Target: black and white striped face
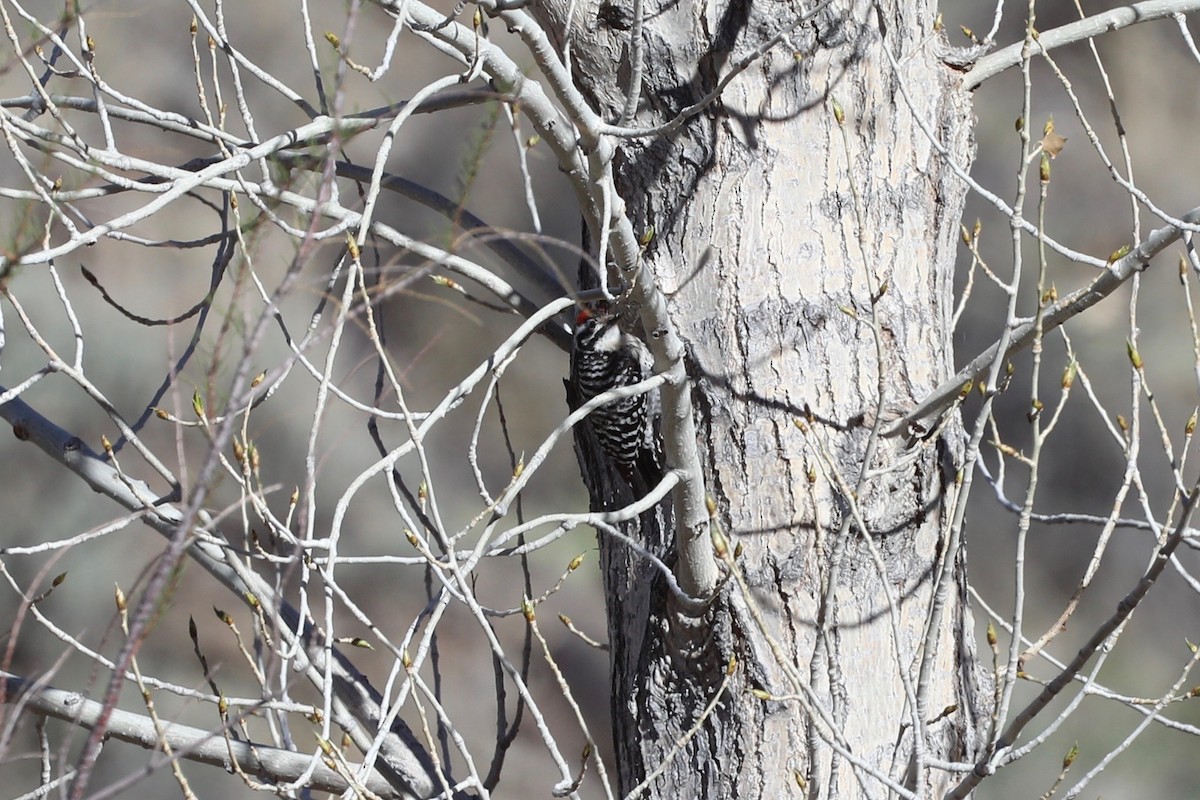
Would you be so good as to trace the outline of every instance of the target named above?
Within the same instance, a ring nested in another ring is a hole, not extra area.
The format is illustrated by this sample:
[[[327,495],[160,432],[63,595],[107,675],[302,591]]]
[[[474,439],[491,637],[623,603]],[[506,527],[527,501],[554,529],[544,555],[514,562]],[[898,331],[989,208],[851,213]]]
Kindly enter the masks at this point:
[[[595,315],[586,310],[581,310],[577,317],[575,331],[576,346],[587,351],[603,353],[614,353],[625,347],[625,336],[616,323],[616,317]]]

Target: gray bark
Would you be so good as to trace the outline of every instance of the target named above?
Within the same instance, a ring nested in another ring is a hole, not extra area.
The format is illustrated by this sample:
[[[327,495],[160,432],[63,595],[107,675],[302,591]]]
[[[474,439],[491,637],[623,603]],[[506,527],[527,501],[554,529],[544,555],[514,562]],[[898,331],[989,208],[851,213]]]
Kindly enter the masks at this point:
[[[717,601],[700,613],[673,601],[664,581],[621,543],[601,535],[611,638],[615,731],[622,794],[666,763],[648,795],[674,798],[887,797],[886,784],[837,754],[801,702],[787,669],[799,674],[846,747],[867,765],[923,796],[938,796],[952,781],[943,771],[912,769],[913,731],[901,670],[917,685],[923,660],[930,683],[918,714],[927,723],[924,753],[941,761],[971,759],[986,706],[978,685],[962,549],[950,549],[952,580],[943,610],[931,618],[931,602],[947,549],[960,438],[955,426],[916,443],[871,438],[876,423],[897,415],[954,373],[951,343],[952,280],[965,187],[916,122],[923,119],[960,165],[972,161],[971,109],[959,75],[937,59],[945,44],[931,26],[937,10],[928,1],[830,7],[802,25],[729,85],[719,102],[672,134],[628,139],[618,153],[617,182],[637,230],[655,230],[644,261],[668,299],[671,321],[686,342],[706,481],[722,526],[742,548],[738,562],[750,592],[728,583]],[[795,5],[645,1],[644,83],[634,126],[659,126],[708,93],[740,58],[795,19]],[[570,49],[575,79],[606,119],[617,122],[629,85],[630,8],[585,1],[574,6]],[[578,443],[596,507],[621,500],[589,447],[585,430]],[[670,560],[669,513],[644,514],[631,534]],[[731,655],[740,664],[716,709],[672,757],[718,689]],[[563,31],[570,3],[549,2],[539,11],[550,30]],[[748,609],[760,608],[789,668],[780,665]],[[859,525],[849,518],[852,495],[883,566],[882,574]],[[845,111],[846,139],[831,109],[835,100]],[[887,599],[888,588],[895,598],[896,638]]]

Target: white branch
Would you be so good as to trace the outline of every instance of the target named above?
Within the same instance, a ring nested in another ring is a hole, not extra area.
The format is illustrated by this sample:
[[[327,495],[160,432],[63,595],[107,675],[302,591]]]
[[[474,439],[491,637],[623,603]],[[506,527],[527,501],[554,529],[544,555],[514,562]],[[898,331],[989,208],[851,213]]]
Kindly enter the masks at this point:
[[[60,690],[0,670],[0,695],[7,704],[18,704],[39,715],[51,717],[90,729],[103,723],[107,736],[151,750],[161,750],[164,739],[177,757],[205,764],[218,766],[231,773],[236,769],[261,779],[279,783],[294,781],[311,768],[313,754],[290,751],[263,744],[246,742],[231,738],[220,730],[206,730],[176,723],[165,723],[160,740],[151,717],[114,709],[106,720],[102,720],[103,705],[75,692]],[[340,793],[352,787],[343,775],[320,762],[311,773],[305,787],[317,791]],[[373,772],[362,782],[368,790],[383,798],[401,798],[405,795],[392,788],[382,776]]]
[[[1037,40],[1039,46],[1044,50],[1049,50],[1123,28],[1134,24],[1190,12],[1200,8],[1200,0],[1144,0],[1087,17],[1081,20],[1039,34]],[[1017,42],[979,59],[964,77],[963,86],[969,90],[975,89],[987,79],[1021,63],[1021,52],[1024,42]]]

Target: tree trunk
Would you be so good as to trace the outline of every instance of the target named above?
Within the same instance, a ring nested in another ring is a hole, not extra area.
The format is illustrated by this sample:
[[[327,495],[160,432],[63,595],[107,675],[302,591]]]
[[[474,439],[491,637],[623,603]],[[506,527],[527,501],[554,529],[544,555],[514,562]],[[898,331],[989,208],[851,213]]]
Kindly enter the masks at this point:
[[[903,441],[874,436],[877,427],[952,375],[952,276],[966,187],[931,143],[921,123],[965,169],[972,158],[970,105],[955,73],[938,59],[944,47],[932,2],[833,5],[800,25],[726,87],[719,101],[670,134],[627,139],[615,164],[620,190],[637,229],[654,232],[644,262],[668,298],[671,320],[687,344],[705,477],[722,528],[742,550],[736,561],[748,591],[731,579],[717,601],[699,613],[673,602],[664,582],[616,539],[602,535],[613,659],[614,722],[623,794],[652,774],[652,797],[887,797],[887,780],[926,796],[938,796],[953,779],[925,761],[971,758],[987,711],[976,668],[962,549],[949,536],[960,442],[956,419],[943,432]],[[644,76],[634,126],[660,126],[705,96],[751,51],[795,20],[795,5],[644,1]],[[631,9],[590,1],[575,5],[570,47],[575,78],[607,120],[618,120],[630,83]],[[634,535],[650,544],[672,540],[662,513],[644,515]],[[549,29],[562,31],[571,3],[554,1],[542,7]],[[594,503],[612,503],[605,480],[592,481]],[[933,601],[943,569],[950,576],[940,605]],[[722,692],[729,657],[739,664]],[[914,757],[914,722],[923,738]],[[715,710],[696,723],[720,691]]]

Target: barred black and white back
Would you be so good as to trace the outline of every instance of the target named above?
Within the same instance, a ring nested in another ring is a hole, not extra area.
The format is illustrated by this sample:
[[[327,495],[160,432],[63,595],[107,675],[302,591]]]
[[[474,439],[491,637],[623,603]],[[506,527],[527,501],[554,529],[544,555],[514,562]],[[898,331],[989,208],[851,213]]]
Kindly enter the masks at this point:
[[[653,358],[644,342],[620,329],[615,315],[595,315],[585,310],[579,313],[576,324],[571,367],[571,373],[578,400],[582,404],[611,389],[636,384],[653,373]],[[639,497],[659,482],[662,476],[661,443],[658,432],[659,403],[657,390],[614,400],[593,410],[587,420],[606,455]]]

